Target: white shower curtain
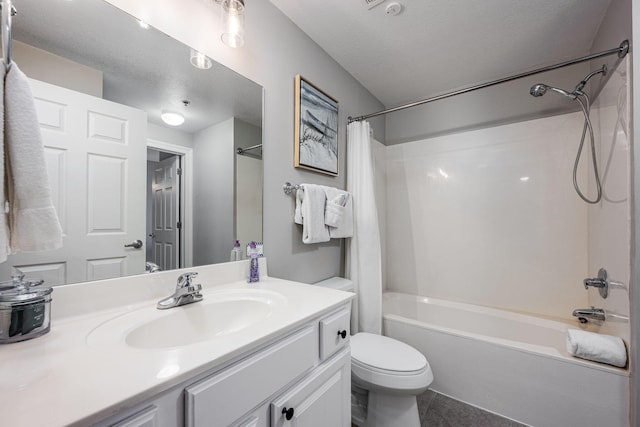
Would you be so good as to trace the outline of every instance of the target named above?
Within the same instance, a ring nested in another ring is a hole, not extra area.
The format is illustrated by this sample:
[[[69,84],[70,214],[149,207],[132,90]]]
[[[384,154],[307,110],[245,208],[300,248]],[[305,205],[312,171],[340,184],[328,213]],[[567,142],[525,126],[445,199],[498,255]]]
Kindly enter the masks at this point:
[[[382,284],[380,236],[374,189],[374,174],[370,124],[366,121],[352,123],[348,125],[347,151],[347,190],[352,194],[354,213],[354,235],[347,243],[346,271],[347,277],[353,281],[357,297],[352,316],[352,332],[366,332],[381,334],[381,314]]]

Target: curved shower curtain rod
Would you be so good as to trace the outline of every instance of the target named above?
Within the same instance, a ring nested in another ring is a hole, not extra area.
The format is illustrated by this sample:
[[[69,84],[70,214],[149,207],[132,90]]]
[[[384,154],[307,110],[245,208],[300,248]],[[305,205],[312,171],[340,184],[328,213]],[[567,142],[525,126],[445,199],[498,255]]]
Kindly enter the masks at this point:
[[[357,117],[348,117],[347,124],[357,121],[361,121],[373,117],[410,108],[432,102],[470,92],[519,79],[541,73],[592,60],[598,58],[615,54],[620,58],[625,57],[629,50],[629,41],[624,39],[618,47],[597,53],[541,68],[492,81],[461,89],[440,95],[377,112]]]

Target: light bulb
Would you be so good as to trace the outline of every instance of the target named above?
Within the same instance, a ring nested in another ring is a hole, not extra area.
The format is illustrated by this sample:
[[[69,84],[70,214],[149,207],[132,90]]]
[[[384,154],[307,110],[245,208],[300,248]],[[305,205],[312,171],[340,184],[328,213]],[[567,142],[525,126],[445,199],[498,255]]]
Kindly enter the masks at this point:
[[[190,60],[191,64],[195,67],[201,69],[210,69],[212,66],[212,60],[204,54],[194,49],[191,49]]]
[[[244,46],[244,8],[245,10],[244,0],[222,0],[222,13],[223,27],[224,29],[221,38],[224,44],[233,48]]]

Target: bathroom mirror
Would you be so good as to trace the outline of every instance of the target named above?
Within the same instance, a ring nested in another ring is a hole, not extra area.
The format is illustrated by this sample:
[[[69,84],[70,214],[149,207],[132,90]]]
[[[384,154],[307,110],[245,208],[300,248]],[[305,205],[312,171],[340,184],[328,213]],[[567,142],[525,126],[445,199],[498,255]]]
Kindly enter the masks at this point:
[[[262,242],[262,87],[102,0],[65,1],[55,0],[20,0],[13,3],[19,12],[13,19],[13,59],[31,79],[43,139],[52,193],[64,233],[64,247],[56,251],[13,254],[2,266],[2,281],[21,271],[31,278],[43,278],[48,285],[83,282],[144,273],[157,268],[166,270],[228,261],[236,238],[245,246],[251,240]],[[164,123],[161,114],[174,113],[173,119],[185,118],[179,127]]]

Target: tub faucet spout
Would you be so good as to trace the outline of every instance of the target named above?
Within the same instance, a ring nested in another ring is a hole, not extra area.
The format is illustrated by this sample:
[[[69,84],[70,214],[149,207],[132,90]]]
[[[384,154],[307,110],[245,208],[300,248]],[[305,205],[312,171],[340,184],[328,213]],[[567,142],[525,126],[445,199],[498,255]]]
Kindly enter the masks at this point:
[[[596,320],[604,321],[606,317],[603,309],[596,308],[592,306],[590,309],[575,309],[572,314],[574,317],[583,318],[588,318]]]

